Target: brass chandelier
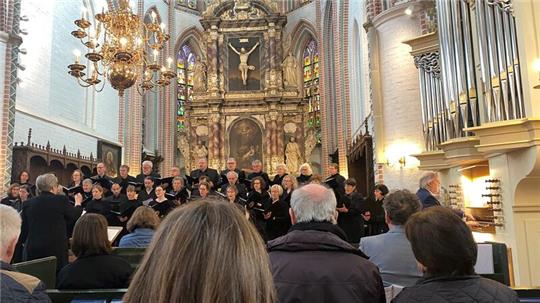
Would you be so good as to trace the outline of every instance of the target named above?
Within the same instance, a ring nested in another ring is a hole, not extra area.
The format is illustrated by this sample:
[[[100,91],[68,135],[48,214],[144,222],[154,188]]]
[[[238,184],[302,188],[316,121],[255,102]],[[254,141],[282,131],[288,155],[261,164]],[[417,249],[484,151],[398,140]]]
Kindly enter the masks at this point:
[[[101,88],[97,90],[96,85],[103,81],[99,79],[106,76],[114,89],[118,90],[119,96],[123,96],[124,90],[133,86],[137,81],[142,70],[143,75],[137,86],[139,93],[158,87],[166,87],[176,75],[171,69],[172,59],[167,58],[168,66],[163,66],[158,63],[159,54],[170,37],[165,31],[165,24],[158,24],[155,13],[151,12],[151,22],[146,23],[137,15],[133,13],[128,0],[120,0],[117,8],[107,12],[103,11],[95,15],[95,24],[94,29],[84,9],[81,18],[74,21],[78,28],[70,33],[87,48],[87,52],[84,56],[89,60],[88,77],[85,78],[85,65],[80,62],[81,51],[74,50],[75,63],[68,66],[70,75],[76,78],[79,85],[86,87],[93,86],[98,92],[103,90],[104,82]]]

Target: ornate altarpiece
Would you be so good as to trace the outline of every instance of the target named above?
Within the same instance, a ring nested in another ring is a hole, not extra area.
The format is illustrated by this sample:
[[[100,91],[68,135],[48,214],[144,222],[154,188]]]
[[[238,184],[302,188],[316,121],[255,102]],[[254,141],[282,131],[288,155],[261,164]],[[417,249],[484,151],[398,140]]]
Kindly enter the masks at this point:
[[[309,159],[317,140],[307,126],[307,107],[302,97],[300,84],[284,86],[282,65],[286,51],[281,34],[287,17],[279,13],[275,1],[265,0],[263,1],[216,1],[208,7],[201,20],[204,29],[203,56],[202,62],[196,70],[193,101],[186,104],[186,125],[178,137],[178,144],[187,172],[197,166],[196,159],[207,154],[210,167],[223,169],[227,157],[231,156],[236,158],[240,168],[249,169],[252,160],[260,158],[267,172],[274,172],[276,164],[285,162],[285,148],[291,137],[295,138],[300,150],[298,162],[302,163]],[[243,83],[241,75],[240,53],[243,47],[245,53],[250,52],[247,61],[247,82]],[[300,66],[297,71],[300,79]]]

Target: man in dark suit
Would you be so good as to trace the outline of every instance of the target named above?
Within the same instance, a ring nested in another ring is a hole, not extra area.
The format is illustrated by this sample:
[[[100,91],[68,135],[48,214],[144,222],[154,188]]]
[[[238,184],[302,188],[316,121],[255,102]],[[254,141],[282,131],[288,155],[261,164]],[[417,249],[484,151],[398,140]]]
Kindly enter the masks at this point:
[[[82,212],[81,202],[83,197],[79,194],[75,195],[75,207],[70,204],[67,196],[57,195],[61,191],[56,176],[52,174],[45,174],[37,177],[36,184],[40,195],[29,200],[23,204],[22,215],[22,221],[21,242],[25,244],[25,251],[26,261],[49,256],[57,256],[57,271],[68,263],[68,240],[67,227],[73,224],[80,216]]]
[[[200,177],[204,175],[208,177],[212,183],[212,189],[216,190],[218,185],[219,185],[220,180],[220,176],[218,174],[217,170],[210,168],[208,168],[208,163],[206,159],[202,158],[198,160],[198,169],[191,171],[190,176],[192,180],[199,180]]]
[[[220,189],[221,194],[226,194],[227,187],[231,185],[234,185],[237,189],[237,196],[242,198],[246,198],[247,196],[247,190],[244,184],[240,183],[238,179],[238,174],[234,171],[229,171],[226,175],[227,180],[226,182],[222,182],[223,184]]]
[[[331,163],[329,167],[329,171],[330,175],[325,181],[325,182],[333,191],[335,195],[338,202],[338,206],[341,206],[341,202],[343,199],[345,195],[345,178],[341,175],[339,173],[339,167],[337,163]]]
[[[270,183],[270,181],[269,177],[267,173],[263,171],[263,166],[261,161],[259,160],[254,160],[252,163],[252,173],[250,173],[247,177],[247,178],[250,182],[252,180],[256,177],[262,177],[265,183],[264,191],[268,191]],[[251,188],[251,184],[246,184],[246,187]]]
[[[142,162],[142,171],[136,178],[136,182],[140,183],[144,183],[144,179],[147,177],[152,177],[153,179],[160,178],[159,174],[154,172],[153,169],[153,164],[150,160],[146,160]]]
[[[226,184],[227,182],[227,177],[226,177],[228,172],[233,171],[237,173],[239,182],[243,183],[245,179],[245,172],[237,168],[237,163],[235,159],[235,158],[230,157],[232,158],[228,158],[226,164],[227,168],[225,170],[221,171],[220,175],[222,179],[222,185]]]
[[[136,182],[136,178],[132,176],[129,175],[129,166],[127,165],[122,165],[120,166],[119,175],[114,180],[114,182],[119,184],[121,187],[121,193],[125,195],[126,193],[127,186],[129,185],[129,182]]]
[[[431,207],[437,206],[441,206],[441,204],[437,198],[440,194],[441,189],[441,185],[440,178],[437,172],[429,171],[424,173],[420,179],[419,184],[420,187],[416,193],[417,196],[421,202],[424,209]],[[464,212],[460,210],[455,209],[454,211],[460,218],[465,218],[467,225],[473,226],[479,225],[475,218],[471,215]]]

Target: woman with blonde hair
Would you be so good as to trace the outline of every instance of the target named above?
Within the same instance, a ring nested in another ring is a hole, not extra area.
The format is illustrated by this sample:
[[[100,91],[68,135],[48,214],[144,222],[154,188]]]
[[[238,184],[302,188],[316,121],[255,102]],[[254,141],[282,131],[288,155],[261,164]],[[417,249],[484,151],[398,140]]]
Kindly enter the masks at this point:
[[[269,258],[262,240],[255,229],[234,205],[210,197],[201,201],[189,203],[171,212],[161,224],[138,269],[123,300],[128,303],[139,302],[154,302],[158,303],[173,302],[193,303],[252,302],[276,302],[276,298],[272,275],[270,271]]]
[[[292,192],[299,186],[295,177],[291,175],[287,175],[283,178],[282,185],[283,189],[284,189],[282,197],[282,199],[290,208],[290,203]]]
[[[129,232],[130,233],[122,237],[119,243],[119,247],[145,247],[149,246],[153,236],[160,223],[160,219],[155,211],[149,207],[138,207],[129,220],[126,227]]]
[[[297,177],[297,181],[300,186],[303,185],[308,184],[313,174],[312,168],[311,167],[309,163],[305,163],[301,165],[299,169],[299,176]]]

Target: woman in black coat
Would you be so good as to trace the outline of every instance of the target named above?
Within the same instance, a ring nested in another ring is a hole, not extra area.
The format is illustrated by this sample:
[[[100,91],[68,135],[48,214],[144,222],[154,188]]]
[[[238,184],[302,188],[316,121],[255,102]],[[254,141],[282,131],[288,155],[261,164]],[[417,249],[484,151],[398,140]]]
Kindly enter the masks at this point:
[[[111,213],[112,208],[110,202],[104,199],[103,198],[104,191],[100,184],[95,184],[92,189],[92,195],[93,197],[91,201],[86,204],[85,209],[87,213],[95,213],[100,214],[107,218]]]
[[[256,177],[252,179],[252,191],[249,192],[246,203],[247,209],[250,213],[251,217],[254,218],[255,223],[256,227],[263,238],[266,239],[265,230],[266,223],[264,217],[263,213],[270,207],[271,203],[269,194],[264,189],[266,185],[264,179],[261,177]]]
[[[285,202],[280,198],[283,193],[283,188],[279,185],[276,184],[271,186],[270,192],[271,200],[271,204],[267,210],[264,214],[264,218],[266,221],[266,233],[269,241],[286,234],[291,225],[289,214],[289,208]]]
[[[385,217],[385,213],[383,208],[383,204],[384,198],[389,192],[388,188],[383,184],[376,184],[374,191],[374,198],[368,200],[367,207],[367,211],[364,216],[364,218],[368,224],[368,235],[376,235],[388,232],[388,227],[386,223]]]
[[[281,187],[284,177],[288,175],[286,171],[287,169],[287,168],[285,164],[278,164],[276,167],[276,174],[273,179],[271,183],[271,185],[280,185]]]
[[[364,204],[364,199],[356,190],[356,179],[350,178],[345,181],[345,194],[341,199],[341,205],[343,206],[336,208],[339,213],[338,218],[338,225],[346,234],[349,242],[355,244],[360,242],[360,238],[364,235],[364,222],[362,215],[366,210]]]
[[[105,217],[95,214],[86,214],[77,221],[74,229],[71,248],[78,260],[66,266],[59,272],[57,282],[57,288],[62,289],[90,289],[113,288],[127,288],[129,284],[129,280],[132,273],[132,269],[129,263],[121,257],[111,255],[112,250],[107,235],[107,222]]]
[[[57,194],[60,190],[57,178],[52,174],[46,174],[38,177],[37,182],[41,194],[23,203],[21,216],[22,222],[20,241],[25,244],[25,249],[26,260],[31,260],[51,256],[57,256],[57,269],[62,268],[68,261],[68,239],[67,226],[77,220],[82,212],[81,201],[82,203],[82,195],[75,195],[75,206],[71,205],[66,196]]]
[[[36,195],[36,187],[34,184],[30,183],[30,176],[28,171],[26,170],[22,170],[19,174],[19,179],[17,183],[21,186],[23,185],[27,185],[28,186],[30,191],[31,197],[35,197]]]

